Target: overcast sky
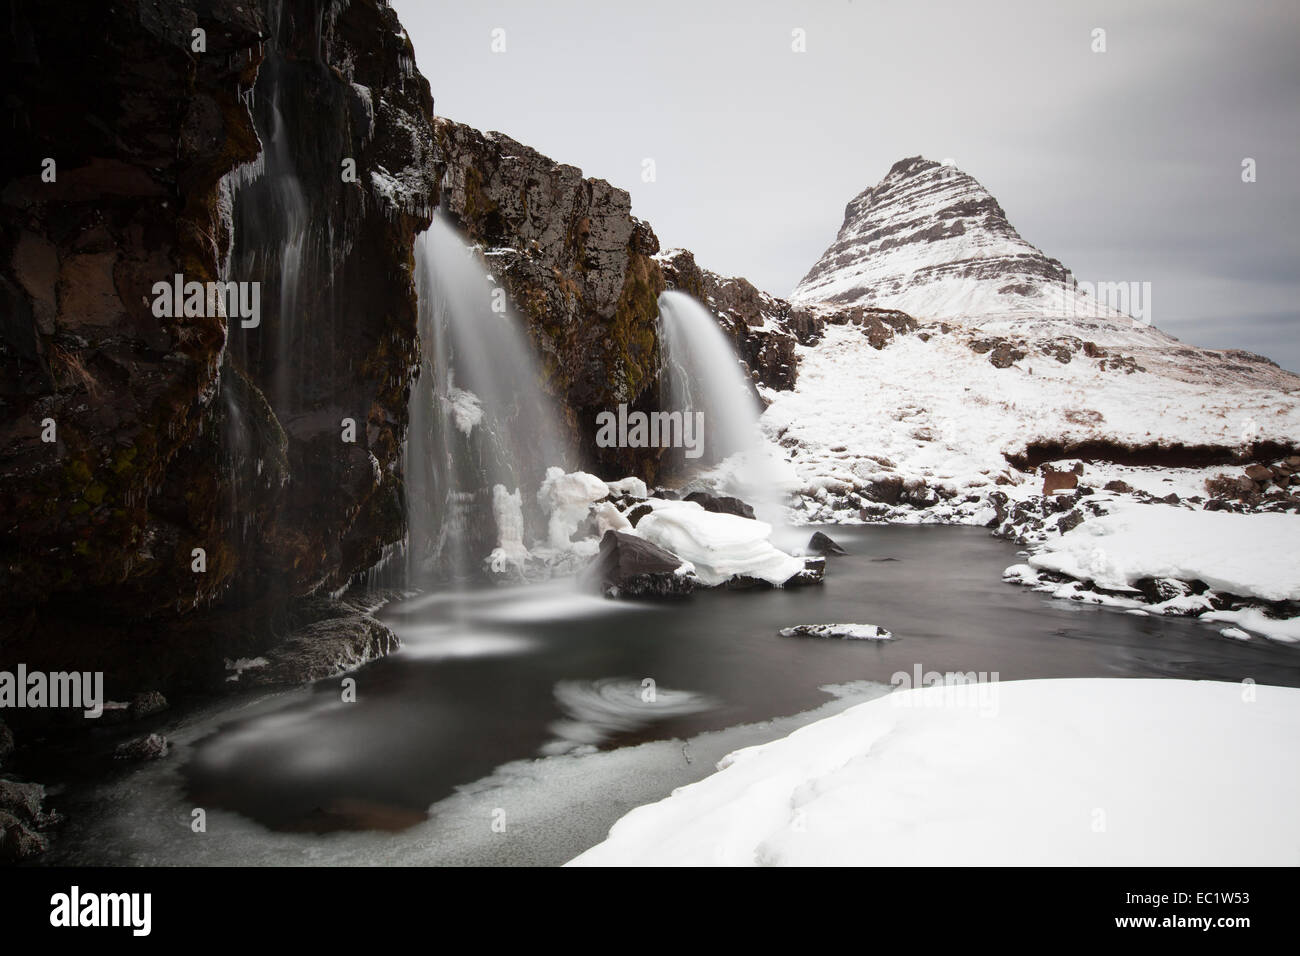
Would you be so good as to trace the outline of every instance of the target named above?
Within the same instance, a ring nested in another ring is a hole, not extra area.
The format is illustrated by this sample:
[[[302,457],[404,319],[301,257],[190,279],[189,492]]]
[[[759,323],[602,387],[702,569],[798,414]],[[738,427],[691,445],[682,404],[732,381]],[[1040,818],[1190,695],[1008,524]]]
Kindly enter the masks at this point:
[[[1300,2],[1269,2],[1105,2],[853,0],[643,0],[635,3],[606,0],[394,0],[434,94],[437,113],[482,129],[496,130],[631,192],[634,214],[650,222],[664,247],[689,247],[702,265],[785,297],[835,237],[847,202],[907,155],[953,160],[995,194],[1020,234],[1085,280],[1151,282],[1153,323],[1197,345],[1252,349],[1300,371]],[[1257,160],[1257,182],[1241,182],[1245,157]],[[492,53],[493,30],[504,29],[506,52]],[[1105,29],[1106,52],[1092,52],[1095,28]],[[796,28],[806,35],[806,53],[791,50]],[[646,158],[655,160],[655,182],[641,179]]]

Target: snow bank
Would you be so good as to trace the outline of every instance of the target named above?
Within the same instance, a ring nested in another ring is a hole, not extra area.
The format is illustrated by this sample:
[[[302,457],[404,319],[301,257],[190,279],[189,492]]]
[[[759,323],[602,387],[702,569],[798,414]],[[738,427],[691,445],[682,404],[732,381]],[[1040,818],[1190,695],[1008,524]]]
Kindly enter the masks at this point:
[[[722,584],[735,575],[745,575],[779,586],[804,569],[804,562],[776,548],[769,540],[772,529],[767,523],[733,515],[709,512],[695,502],[665,501],[655,503],[653,512],[640,519],[634,532],[693,565],[697,575],[707,587]]]
[[[1223,635],[1246,640],[1250,635],[1244,634],[1243,630],[1261,634],[1273,640],[1288,643],[1300,642],[1300,618],[1280,619],[1270,618],[1257,608],[1243,608],[1234,610],[1210,611],[1200,616],[1202,620],[1217,622],[1233,622],[1239,627],[1230,627],[1221,631]]]
[[[1202,580],[1213,590],[1269,601],[1300,600],[1300,550],[1294,546],[1300,523],[1294,515],[1211,512],[1128,502],[1114,502],[1108,515],[1090,519],[1062,536],[1046,540],[1028,562],[1033,569],[1053,571],[1109,589],[1124,590],[1143,578],[1169,578],[1185,581]]]
[[[1300,865],[1300,771],[1287,755],[1300,733],[1300,689],[1177,680],[1077,679],[997,683],[999,704],[993,716],[944,702],[945,687],[899,691],[802,728],[779,741],[731,753],[716,774],[624,816],[605,839],[569,865]]]

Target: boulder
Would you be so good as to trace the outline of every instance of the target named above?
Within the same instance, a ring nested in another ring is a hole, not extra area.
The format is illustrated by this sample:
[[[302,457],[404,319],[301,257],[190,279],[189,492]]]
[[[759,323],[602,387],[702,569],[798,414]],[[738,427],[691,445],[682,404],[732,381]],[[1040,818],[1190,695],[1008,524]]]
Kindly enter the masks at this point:
[[[1255,482],[1264,482],[1273,479],[1273,474],[1269,467],[1259,464],[1252,464],[1245,468],[1245,476]]]
[[[1076,508],[1064,514],[1058,519],[1056,527],[1058,532],[1064,534],[1072,530],[1084,522],[1084,515]]]
[[[116,748],[114,752],[115,759],[135,761],[146,761],[158,759],[165,757],[169,751],[169,745],[166,737],[158,734],[150,734],[145,736],[122,742]]]
[[[825,557],[810,557],[805,559],[805,567],[783,583],[783,587],[789,587],[824,584],[826,561]]]
[[[47,850],[48,842],[44,836],[30,828],[21,820],[13,814],[0,809],[0,864],[13,864],[39,855]]]
[[[1044,467],[1043,472],[1043,495],[1052,495],[1059,491],[1072,491],[1076,489],[1083,472],[1082,464],[1077,464],[1071,471],[1057,471]]]
[[[133,719],[140,719],[158,713],[167,709],[169,705],[165,697],[157,691],[148,691],[136,695],[132,700],[129,706],[129,716]]]
[[[250,669],[241,675],[242,682],[257,685],[302,683],[340,676],[397,650],[401,642],[389,627],[367,613],[347,607],[331,609],[326,615],[299,628],[285,640],[264,653],[265,665]]]
[[[807,546],[808,553],[816,555],[843,555],[849,553],[823,532],[817,531],[811,537]]]
[[[992,349],[988,360],[997,368],[1009,368],[1016,362],[1026,357],[1026,353],[1006,342],[1002,342]]]
[[[700,491],[695,491],[686,495],[684,500],[694,502],[701,505],[706,511],[735,515],[746,518],[755,519],[755,514],[753,508],[742,500],[733,496],[715,495],[711,493]]]
[[[596,582],[602,594],[609,598],[682,597],[692,594],[698,580],[682,560],[670,552],[634,534],[609,529],[601,539],[599,552],[588,572],[589,579]]]
[[[853,640],[888,641],[893,639],[892,633],[875,625],[850,624],[840,624],[798,625],[780,629],[779,634],[784,637],[804,637],[835,638]]]
[[[0,809],[34,825],[41,825],[49,820],[43,809],[45,790],[41,784],[8,780],[0,780]]]

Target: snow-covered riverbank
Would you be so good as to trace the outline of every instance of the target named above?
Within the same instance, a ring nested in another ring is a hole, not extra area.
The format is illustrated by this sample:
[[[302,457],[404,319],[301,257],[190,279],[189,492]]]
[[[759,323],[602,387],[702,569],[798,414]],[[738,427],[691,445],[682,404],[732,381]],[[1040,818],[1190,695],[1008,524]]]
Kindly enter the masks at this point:
[[[607,840],[571,861],[575,865],[1293,865],[1300,863],[1300,768],[1285,758],[1300,733],[1300,690],[1250,684],[1172,680],[1038,680],[903,690],[809,725],[778,741],[729,754],[712,776],[628,814],[613,827]]]
[[[1230,637],[1247,638],[1251,632],[1288,642],[1300,640],[1300,620],[1288,613],[1300,599],[1300,553],[1295,548],[1297,517],[1287,514],[1240,514],[1154,504],[1142,504],[1126,499],[1099,501],[1099,513],[1062,534],[1048,537],[1031,551],[1027,562],[1007,568],[1005,578],[1060,597],[1110,605],[1139,612],[1185,615],[1236,626],[1225,629]]]

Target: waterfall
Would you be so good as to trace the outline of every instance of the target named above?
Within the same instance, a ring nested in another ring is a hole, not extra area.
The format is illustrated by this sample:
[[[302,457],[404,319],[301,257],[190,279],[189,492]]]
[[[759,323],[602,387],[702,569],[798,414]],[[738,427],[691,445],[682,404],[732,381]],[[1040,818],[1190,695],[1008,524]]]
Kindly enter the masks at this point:
[[[685,414],[704,413],[704,450],[691,467],[709,469],[687,476],[697,485],[708,486],[709,490],[742,498],[754,507],[757,517],[773,526],[773,541],[792,548],[799,539],[786,525],[784,488],[788,467],[775,448],[763,437],[758,422],[762,408],[754,387],[745,372],[734,346],[711,312],[688,294],[678,291],[666,291],[658,298],[661,351],[663,408]]]
[[[716,464],[738,453],[751,450],[759,439],[757,423],[761,408],[753,386],[744,373],[732,343],[718,325],[712,313],[685,292],[666,291],[658,299],[663,365],[666,371],[665,407],[670,410],[703,412],[705,425],[705,445],[699,464]]]
[[[517,559],[525,528],[536,536],[542,520],[535,496],[549,466],[566,465],[575,459],[564,442],[555,403],[541,388],[539,367],[521,319],[506,306],[505,290],[496,284],[479,250],[465,243],[440,212],[416,241],[416,270],[422,362],[410,399],[410,418],[405,463],[408,533],[407,586],[423,587],[445,578],[462,581],[478,574],[491,553],[497,551],[496,567]]]

